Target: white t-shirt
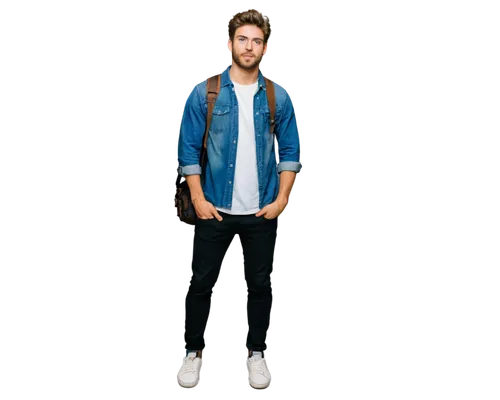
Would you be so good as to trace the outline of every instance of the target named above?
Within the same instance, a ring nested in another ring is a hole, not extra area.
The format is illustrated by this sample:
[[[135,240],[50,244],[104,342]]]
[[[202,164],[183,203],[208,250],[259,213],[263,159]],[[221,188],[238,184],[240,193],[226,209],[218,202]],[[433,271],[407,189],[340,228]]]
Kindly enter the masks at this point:
[[[219,210],[229,214],[251,214],[259,211],[259,188],[257,167],[256,148],[253,110],[253,104],[254,96],[258,89],[258,80],[254,83],[249,85],[243,85],[233,82],[238,103],[238,114],[239,122],[238,139],[234,179],[233,186],[233,195],[230,209],[215,207]]]

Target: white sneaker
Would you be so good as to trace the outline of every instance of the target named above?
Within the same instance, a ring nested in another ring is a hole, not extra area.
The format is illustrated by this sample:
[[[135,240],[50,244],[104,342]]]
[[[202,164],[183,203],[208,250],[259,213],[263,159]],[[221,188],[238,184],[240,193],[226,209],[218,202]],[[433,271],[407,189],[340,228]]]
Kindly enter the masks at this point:
[[[254,351],[252,357],[247,358],[247,366],[249,373],[249,382],[252,387],[258,389],[263,389],[268,387],[270,383],[271,379],[271,375],[267,367],[265,359],[262,357],[262,353],[258,351]]]
[[[189,352],[187,356],[183,360],[183,364],[178,373],[177,377],[179,385],[187,388],[191,388],[197,385],[199,381],[199,375],[202,364],[202,358],[197,356],[197,352],[193,351],[194,352]]]

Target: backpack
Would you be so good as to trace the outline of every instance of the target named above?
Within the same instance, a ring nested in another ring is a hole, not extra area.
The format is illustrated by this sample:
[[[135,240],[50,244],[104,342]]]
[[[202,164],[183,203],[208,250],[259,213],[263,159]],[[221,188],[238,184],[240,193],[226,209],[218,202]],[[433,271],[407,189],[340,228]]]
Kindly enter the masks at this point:
[[[192,204],[190,191],[186,180],[180,183],[182,176],[178,173],[176,182],[175,206],[177,209],[177,215],[181,221],[194,226],[198,217],[193,204]],[[213,109],[220,90],[220,83],[221,73],[207,79],[206,92],[208,109],[207,114],[206,125],[200,157],[200,165],[202,169],[202,175],[204,175],[203,171],[206,163],[206,146],[209,128],[211,124]],[[272,81],[264,77],[266,84],[266,91],[270,112],[270,133],[274,134],[276,105],[274,85]]]

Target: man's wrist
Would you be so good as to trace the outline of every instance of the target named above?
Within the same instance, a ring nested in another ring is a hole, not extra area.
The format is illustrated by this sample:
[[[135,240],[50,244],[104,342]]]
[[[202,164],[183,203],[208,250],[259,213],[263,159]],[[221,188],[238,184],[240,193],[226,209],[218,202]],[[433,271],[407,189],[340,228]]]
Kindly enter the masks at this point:
[[[205,198],[203,194],[198,195],[192,196],[193,197],[191,199],[193,203],[197,203],[201,201],[205,201]]]
[[[278,204],[284,208],[287,204],[288,202],[288,198],[284,196],[278,196],[276,200]]]

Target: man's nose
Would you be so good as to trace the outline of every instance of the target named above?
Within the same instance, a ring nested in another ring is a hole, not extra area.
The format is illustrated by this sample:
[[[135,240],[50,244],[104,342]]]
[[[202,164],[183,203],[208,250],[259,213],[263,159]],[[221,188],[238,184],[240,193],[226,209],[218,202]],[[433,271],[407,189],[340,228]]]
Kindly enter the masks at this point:
[[[246,44],[246,49],[248,50],[252,50],[252,41],[250,40],[248,40]]]

